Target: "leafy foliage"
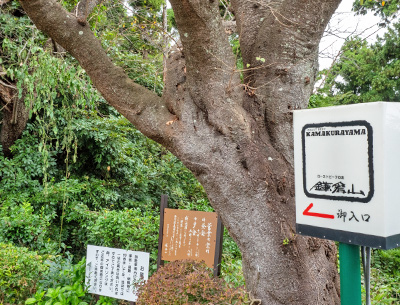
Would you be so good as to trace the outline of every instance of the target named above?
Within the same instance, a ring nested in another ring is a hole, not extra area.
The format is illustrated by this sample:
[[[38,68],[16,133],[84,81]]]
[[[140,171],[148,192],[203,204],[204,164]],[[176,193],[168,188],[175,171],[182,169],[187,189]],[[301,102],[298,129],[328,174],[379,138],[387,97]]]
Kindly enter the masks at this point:
[[[400,71],[400,55],[399,51],[400,39],[400,23],[395,23],[382,38],[378,38],[375,44],[369,45],[364,41],[359,38],[352,38],[347,41],[342,48],[340,57],[330,70],[323,71],[322,74],[325,78],[325,83],[310,100],[310,107],[317,107],[329,105],[336,105],[378,101],[400,101],[400,81],[399,77]]]
[[[372,253],[371,280],[371,300],[372,304],[399,304],[400,300],[400,249],[394,249],[392,250],[373,250]]]
[[[356,0],[353,4],[353,10],[360,14],[365,15],[369,11],[373,11],[375,15],[379,15],[384,21],[380,24],[383,26],[390,23],[390,17],[395,18],[400,8],[400,2],[397,0],[382,1],[368,0]]]
[[[42,208],[39,214],[35,214],[32,207],[29,202],[26,202],[21,204],[3,205],[0,210],[0,241],[5,242],[12,242],[15,244],[26,245],[31,245],[33,249],[39,249],[44,246],[45,242],[44,240],[49,226],[52,215],[46,214]]]
[[[151,211],[143,212],[139,209],[132,210],[126,209],[125,210],[113,211],[104,210],[102,215],[98,216],[93,224],[89,225],[87,230],[88,232],[87,243],[97,245],[118,248],[127,248],[151,253],[151,271],[155,271],[156,267],[158,240],[159,220],[159,216],[154,216]]]
[[[170,263],[163,267],[157,272],[145,283],[139,284],[138,289],[138,305],[151,304],[165,305],[182,304],[240,304],[249,304],[248,297],[243,289],[235,289],[226,284],[222,279],[214,279],[212,276],[212,271],[205,266],[205,264],[192,261],[176,261]]]
[[[25,304],[50,305],[88,305],[91,297],[87,293],[85,286],[85,259],[82,259],[78,264],[71,266],[71,268],[62,270],[59,275],[65,283],[55,288],[48,288],[43,290],[43,287],[35,293],[34,298],[28,298],[25,302]]]
[[[245,282],[243,274],[242,265],[241,255],[236,257],[231,254],[228,249],[224,249],[224,253],[222,257],[221,271],[221,275],[224,280],[235,287],[245,287]]]
[[[45,257],[41,256],[36,252],[30,251],[26,248],[22,247],[17,247],[11,244],[0,243],[0,303],[19,304],[30,295],[36,291],[36,286],[37,280],[41,278],[48,268],[44,263]]]
[[[129,77],[139,84],[153,90],[161,95],[163,89],[162,74],[162,55],[163,41],[161,8],[164,0],[131,1],[127,1],[126,4],[117,0],[113,0],[98,7],[89,19],[92,29],[101,41],[105,50],[115,63],[123,68]]]

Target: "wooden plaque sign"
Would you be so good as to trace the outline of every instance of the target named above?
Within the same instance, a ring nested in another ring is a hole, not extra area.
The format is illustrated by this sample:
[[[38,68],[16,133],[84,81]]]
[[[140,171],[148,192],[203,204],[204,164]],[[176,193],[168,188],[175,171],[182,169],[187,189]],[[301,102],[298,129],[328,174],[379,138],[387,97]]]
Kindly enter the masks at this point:
[[[218,218],[217,214],[213,212],[207,212],[171,209],[167,208],[164,211],[163,237],[161,259],[171,261],[185,259],[190,259],[198,261],[204,261],[209,268],[214,268]]]

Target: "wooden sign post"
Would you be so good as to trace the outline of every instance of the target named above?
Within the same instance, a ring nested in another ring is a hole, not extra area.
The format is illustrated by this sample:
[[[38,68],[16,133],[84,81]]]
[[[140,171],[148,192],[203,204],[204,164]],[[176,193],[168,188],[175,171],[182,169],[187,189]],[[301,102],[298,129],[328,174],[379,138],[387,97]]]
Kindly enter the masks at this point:
[[[172,209],[167,208],[167,196],[162,194],[160,210],[160,224],[157,269],[162,265],[164,260],[170,261],[188,259],[205,262],[207,266],[214,269],[214,276],[220,275],[220,268],[222,251],[223,231],[223,226],[221,221],[217,214],[213,212],[208,212],[184,210]]]

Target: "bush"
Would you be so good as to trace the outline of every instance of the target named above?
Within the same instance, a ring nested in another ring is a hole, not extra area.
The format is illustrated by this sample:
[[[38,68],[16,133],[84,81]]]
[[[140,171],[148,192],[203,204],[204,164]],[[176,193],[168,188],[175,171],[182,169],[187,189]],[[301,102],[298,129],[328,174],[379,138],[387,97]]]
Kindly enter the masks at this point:
[[[384,251],[382,250],[378,250],[374,251],[374,255],[373,257],[375,266],[380,269],[388,273],[392,273],[394,275],[398,274],[399,276],[400,274],[400,248],[389,250]]]
[[[158,242],[159,216],[154,216],[149,212],[143,212],[138,209],[125,209],[120,211],[106,210],[101,211],[92,225],[88,226],[88,242],[95,245],[119,248],[125,247],[139,251],[145,251],[149,252],[157,248]]]
[[[9,204],[5,202],[0,208],[0,242],[16,244],[27,247],[34,247],[36,251],[43,247],[49,237],[47,231],[52,215],[46,214],[43,208],[39,213],[35,214],[33,208],[29,202],[24,202],[20,204]]]
[[[371,275],[371,300],[373,304],[399,304],[400,300],[400,249],[393,249],[391,250],[373,250],[372,254]]]
[[[88,305],[88,301],[92,299],[91,295],[87,294],[87,290],[85,286],[85,257],[77,265],[70,265],[71,259],[63,261],[50,263],[51,269],[48,275],[52,278],[42,281],[42,285],[33,297],[26,300],[24,304],[51,305]],[[46,284],[50,284],[52,279],[54,279],[52,287],[46,287]]]
[[[0,304],[23,304],[24,299],[36,292],[36,282],[40,279],[47,269],[47,267],[44,263],[45,258],[39,255],[35,252],[30,251],[26,248],[21,247],[17,247],[11,244],[0,243]]]
[[[125,209],[120,211],[104,210],[99,213],[93,223],[87,225],[87,242],[90,244],[115,248],[129,249],[137,251],[150,252],[150,273],[156,271],[156,264],[158,247],[159,215],[155,216],[151,211],[147,211],[143,212],[139,209]]]
[[[161,268],[144,283],[138,284],[138,296],[137,305],[146,305],[150,304],[159,305],[191,304],[195,305],[200,304],[212,304],[216,305],[229,304],[249,304],[250,302],[246,293],[243,288],[234,288],[227,284],[223,279],[217,278],[213,278],[212,271],[203,263],[187,260],[182,261],[174,261]]]

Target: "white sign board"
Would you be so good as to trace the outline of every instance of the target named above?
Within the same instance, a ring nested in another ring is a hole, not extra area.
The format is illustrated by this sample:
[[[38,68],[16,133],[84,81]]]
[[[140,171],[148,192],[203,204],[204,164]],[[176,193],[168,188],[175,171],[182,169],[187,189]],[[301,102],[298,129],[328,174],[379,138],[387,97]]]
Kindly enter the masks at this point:
[[[86,263],[86,283],[89,288],[89,292],[95,294],[131,301],[135,302],[137,299],[133,284],[139,281],[148,279],[149,261],[149,253],[126,250],[104,247],[88,245]]]
[[[400,146],[400,103],[372,103],[294,111],[295,172],[296,192],[296,225],[298,233],[311,236],[385,249],[398,247],[400,243],[400,223],[398,219],[400,212]]]

